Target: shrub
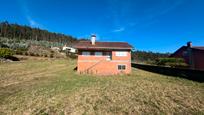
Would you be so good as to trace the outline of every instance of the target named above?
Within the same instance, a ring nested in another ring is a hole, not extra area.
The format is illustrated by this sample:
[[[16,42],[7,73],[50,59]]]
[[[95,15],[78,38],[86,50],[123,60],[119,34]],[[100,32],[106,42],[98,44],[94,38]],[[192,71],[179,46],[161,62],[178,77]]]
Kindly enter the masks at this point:
[[[28,52],[25,52],[25,55],[28,56],[29,55]]]
[[[160,58],[156,61],[156,65],[166,66],[175,67],[180,67],[178,68],[184,67],[188,67],[188,64],[186,64],[184,59],[182,58]]]
[[[54,57],[54,51],[51,51],[51,53],[49,57],[52,58]]]
[[[77,55],[72,53],[67,57],[73,58],[71,59],[76,59],[77,57]]]
[[[49,56],[50,58],[54,58],[54,54],[52,52]]]
[[[5,44],[1,42],[0,43],[0,48],[8,48],[10,47]]]
[[[44,57],[47,57],[47,54],[44,54]]]
[[[25,50],[17,49],[16,51],[15,49],[15,54],[19,55],[23,55],[26,51]]]
[[[0,48],[0,57],[5,58],[6,58],[10,57],[14,54],[12,50],[7,48]]]
[[[29,52],[30,57],[31,56],[35,56],[36,55],[32,52]]]
[[[35,55],[35,56],[39,57],[40,56],[37,52]]]

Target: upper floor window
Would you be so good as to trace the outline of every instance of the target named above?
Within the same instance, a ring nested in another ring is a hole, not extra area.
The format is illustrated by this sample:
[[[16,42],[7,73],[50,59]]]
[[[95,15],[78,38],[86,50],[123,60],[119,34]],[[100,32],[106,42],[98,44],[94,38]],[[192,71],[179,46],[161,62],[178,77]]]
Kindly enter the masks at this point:
[[[102,52],[95,52],[95,56],[102,56]]]
[[[90,54],[90,52],[84,51],[82,53],[83,56],[89,56]]]
[[[116,54],[116,56],[127,56],[127,52],[125,51],[117,51]]]

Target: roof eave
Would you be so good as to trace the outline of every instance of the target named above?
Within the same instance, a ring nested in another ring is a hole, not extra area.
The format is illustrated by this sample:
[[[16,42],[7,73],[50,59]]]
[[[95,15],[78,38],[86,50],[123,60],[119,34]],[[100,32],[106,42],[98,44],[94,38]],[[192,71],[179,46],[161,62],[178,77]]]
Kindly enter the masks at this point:
[[[94,50],[94,49],[98,50],[102,49],[101,50],[107,49],[105,50],[131,50],[133,48],[118,48],[120,47],[116,48],[112,48],[102,47],[96,47],[92,48],[88,47],[79,47],[77,48],[76,46],[76,49],[81,50]]]

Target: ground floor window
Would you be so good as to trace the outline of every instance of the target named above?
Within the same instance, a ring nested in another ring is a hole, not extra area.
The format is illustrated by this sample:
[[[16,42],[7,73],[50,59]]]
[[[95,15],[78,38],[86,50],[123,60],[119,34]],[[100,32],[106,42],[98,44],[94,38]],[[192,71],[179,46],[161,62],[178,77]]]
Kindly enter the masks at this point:
[[[118,70],[125,70],[126,69],[126,65],[118,65]]]
[[[102,56],[103,55],[102,52],[95,52],[95,56]]]
[[[82,54],[84,56],[89,56],[90,54],[91,53],[87,51],[83,51]]]

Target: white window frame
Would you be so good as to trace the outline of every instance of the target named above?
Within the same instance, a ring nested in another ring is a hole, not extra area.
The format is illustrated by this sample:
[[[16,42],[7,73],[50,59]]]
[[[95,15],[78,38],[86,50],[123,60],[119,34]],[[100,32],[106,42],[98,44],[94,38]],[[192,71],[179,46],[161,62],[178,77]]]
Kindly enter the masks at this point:
[[[118,64],[117,66],[117,70],[122,71],[127,69],[127,65],[123,64]],[[119,69],[119,66],[124,66],[125,68],[126,69],[121,69],[123,68]]]
[[[90,56],[91,53],[87,51],[82,51],[82,56]]]
[[[94,55],[97,56],[103,56],[103,52],[94,52]]]
[[[126,51],[116,51],[115,55],[119,57],[123,57],[127,56],[128,52]]]

